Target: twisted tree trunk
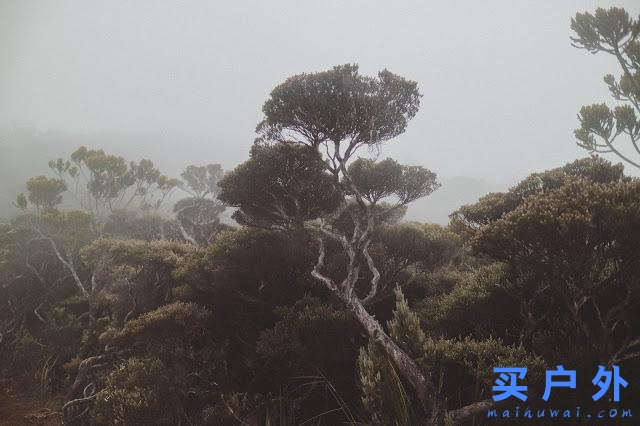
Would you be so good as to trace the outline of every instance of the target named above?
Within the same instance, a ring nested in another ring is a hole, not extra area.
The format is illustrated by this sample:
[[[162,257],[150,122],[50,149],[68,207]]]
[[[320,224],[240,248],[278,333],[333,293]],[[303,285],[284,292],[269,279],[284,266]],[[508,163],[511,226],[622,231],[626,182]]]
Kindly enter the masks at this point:
[[[345,279],[339,285],[330,277],[323,274],[321,270],[324,265],[325,249],[323,239],[318,237],[319,245],[319,253],[316,265],[311,272],[312,276],[320,281],[340,298],[353,313],[356,318],[371,339],[379,345],[384,352],[395,364],[403,378],[413,387],[416,398],[420,404],[424,415],[421,424],[427,426],[438,426],[447,423],[459,424],[488,409],[495,406],[495,401],[489,399],[473,403],[455,410],[447,411],[445,404],[430,378],[426,376],[418,365],[385,331],[380,322],[367,311],[363,303],[371,298],[371,293],[362,301],[352,289],[359,278],[359,266],[355,260],[355,254],[358,250],[345,237],[337,237],[335,234],[331,236],[342,242],[350,258]],[[375,285],[378,276],[372,270],[373,276],[372,289]],[[372,265],[371,258],[367,257],[370,269]],[[364,250],[368,245],[368,241],[364,241]]]
[[[379,322],[367,312],[361,301],[357,297],[353,297],[349,300],[344,300],[354,313],[357,319],[366,331],[370,338],[378,344],[396,365],[398,369],[407,381],[411,384],[415,391],[416,396],[426,414],[431,413],[432,418],[437,410],[436,393],[432,382],[425,376],[420,368],[414,360],[404,352],[384,330]]]

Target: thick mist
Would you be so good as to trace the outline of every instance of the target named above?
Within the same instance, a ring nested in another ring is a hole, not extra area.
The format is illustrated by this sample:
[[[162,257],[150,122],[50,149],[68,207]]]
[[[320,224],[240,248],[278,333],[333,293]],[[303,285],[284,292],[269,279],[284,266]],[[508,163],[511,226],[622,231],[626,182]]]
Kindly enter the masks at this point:
[[[444,186],[431,196],[412,205],[407,218],[446,223],[448,212],[491,190],[502,190],[530,172],[556,167],[586,154],[575,145],[572,131],[577,125],[576,114],[581,105],[610,100],[601,76],[617,69],[609,57],[593,56],[570,46],[569,20],[578,11],[618,5],[635,14],[639,9],[635,1],[582,1],[544,2],[507,0],[488,2],[272,2],[5,1],[0,4],[0,216],[5,216],[27,177],[45,172],[48,159],[65,156],[80,144],[102,148],[132,159],[150,158],[169,174],[177,175],[187,164],[220,163],[228,170],[246,159],[261,112],[261,106],[271,89],[291,74],[324,70],[334,65],[356,62],[367,75],[385,68],[419,82],[423,96],[422,107],[404,135],[384,147],[382,151],[362,154],[394,157],[402,163],[423,165],[438,173]]]

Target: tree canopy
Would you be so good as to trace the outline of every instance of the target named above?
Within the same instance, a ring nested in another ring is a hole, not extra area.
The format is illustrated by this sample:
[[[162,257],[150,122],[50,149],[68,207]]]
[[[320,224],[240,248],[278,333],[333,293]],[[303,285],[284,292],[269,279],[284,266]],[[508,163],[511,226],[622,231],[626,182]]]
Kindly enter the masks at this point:
[[[571,29],[574,33],[571,39],[574,46],[594,54],[605,53],[615,57],[623,73],[617,78],[612,74],[605,75],[604,80],[612,96],[618,103],[614,108],[610,107],[603,103],[583,106],[578,115],[580,126],[575,132],[578,145],[593,153],[613,153],[630,165],[640,168],[640,123],[637,116],[640,112],[640,41],[637,37],[640,33],[640,19],[631,17],[625,9],[612,7],[608,9],[598,8],[593,14],[589,12],[577,13],[571,21]],[[620,137],[626,137],[630,142],[629,147],[621,149],[617,143]]]
[[[294,75],[275,87],[267,98],[247,160],[227,173],[215,161],[186,165],[178,179],[163,174],[150,159],[133,160],[99,149],[80,147],[67,158],[51,160],[48,172],[28,179],[15,204],[21,211],[0,227],[0,381],[9,388],[46,400],[51,410],[37,413],[69,424],[328,425],[478,425],[492,423],[486,412],[503,404],[506,410],[523,408],[493,401],[492,393],[497,377],[492,367],[526,366],[530,397],[542,393],[545,367],[565,365],[586,381],[597,366],[618,367],[630,385],[625,391],[625,406],[640,403],[640,378],[632,375],[640,366],[640,180],[625,174],[623,166],[594,155],[548,170],[530,174],[506,191],[491,193],[453,212],[448,226],[403,220],[409,204],[439,189],[438,175],[421,164],[406,165],[380,155],[386,143],[395,143],[419,110],[422,99],[417,83],[384,69],[375,76],[360,75],[358,65],[348,64],[317,72]],[[605,78],[621,107],[594,106],[582,108],[577,138],[593,155],[607,150],[634,164],[613,142],[625,133],[634,149],[637,139],[638,24],[622,8],[577,14],[572,23],[575,46],[616,56],[624,75]],[[610,400],[595,401],[588,385],[553,394],[550,405],[558,407],[583,405],[592,413],[612,407]],[[221,214],[233,207],[233,226]]]

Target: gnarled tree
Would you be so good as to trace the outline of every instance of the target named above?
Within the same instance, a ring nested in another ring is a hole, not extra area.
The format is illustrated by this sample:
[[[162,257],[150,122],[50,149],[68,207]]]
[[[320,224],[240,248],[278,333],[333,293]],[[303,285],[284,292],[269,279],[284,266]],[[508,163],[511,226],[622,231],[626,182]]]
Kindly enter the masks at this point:
[[[342,65],[327,71],[293,76],[275,88],[263,107],[264,119],[257,127],[258,136],[249,160],[238,167],[223,179],[219,199],[239,209],[234,215],[240,223],[283,230],[303,228],[315,235],[318,243],[318,257],[311,274],[349,307],[370,338],[378,344],[397,367],[403,377],[413,388],[424,418],[430,423],[440,423],[445,414],[430,377],[422,371],[414,360],[389,336],[380,323],[364,308],[377,295],[380,272],[369,251],[375,229],[396,212],[411,202],[432,192],[440,186],[434,173],[420,166],[404,166],[390,159],[379,162],[366,159],[356,159],[356,154],[366,148],[376,148],[404,132],[408,123],[418,111],[421,96],[415,83],[386,70],[379,72],[377,78],[360,76],[357,65]],[[340,247],[345,258],[346,268],[342,276],[334,276],[326,272],[327,243],[331,240]],[[363,289],[355,285],[363,276],[368,278],[368,288]]]

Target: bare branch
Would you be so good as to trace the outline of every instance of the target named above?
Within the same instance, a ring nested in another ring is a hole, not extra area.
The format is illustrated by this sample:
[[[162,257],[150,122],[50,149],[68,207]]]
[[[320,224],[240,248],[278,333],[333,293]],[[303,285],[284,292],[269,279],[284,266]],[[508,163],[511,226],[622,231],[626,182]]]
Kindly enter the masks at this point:
[[[334,292],[338,290],[337,286],[332,279],[324,275],[320,271],[324,265],[325,251],[324,243],[322,237],[318,237],[319,249],[319,253],[316,265],[314,267],[311,273],[313,277],[323,282],[328,288]]]

